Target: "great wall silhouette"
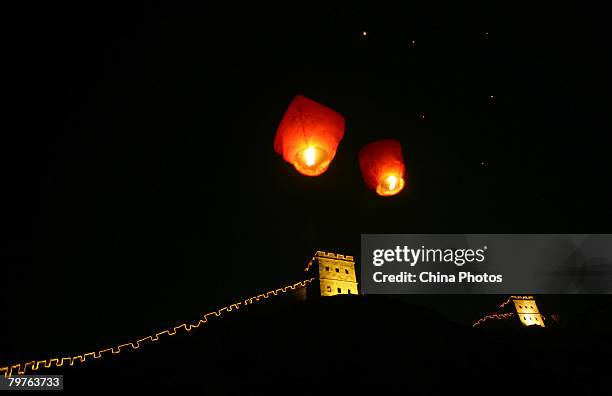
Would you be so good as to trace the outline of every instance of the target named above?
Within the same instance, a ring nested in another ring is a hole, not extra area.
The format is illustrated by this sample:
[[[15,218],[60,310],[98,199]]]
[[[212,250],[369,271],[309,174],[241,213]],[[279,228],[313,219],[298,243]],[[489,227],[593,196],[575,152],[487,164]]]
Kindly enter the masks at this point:
[[[166,338],[180,334],[185,334],[200,328],[212,319],[221,318],[226,314],[239,311],[259,302],[267,302],[273,297],[290,294],[294,294],[300,299],[306,299],[313,295],[317,297],[325,297],[343,294],[358,294],[353,256],[317,251],[305,268],[303,272],[310,273],[317,271],[312,277],[227,305],[216,310],[202,315],[200,319],[190,323],[186,322],[133,341],[81,354],[53,357],[45,359],[33,360],[11,364],[0,367],[0,372],[6,379],[16,374],[21,375],[31,374],[43,369],[70,367],[91,361],[114,356],[124,352],[138,350],[144,346],[161,341]],[[499,305],[498,312],[487,314],[472,324],[476,328],[492,320],[506,320],[518,316],[523,325],[539,325],[544,327],[544,318],[537,309],[534,298],[530,296],[511,296]],[[526,321],[525,315],[537,315],[541,323]],[[501,312],[509,307],[511,302],[515,302],[518,313],[512,312]],[[516,301],[532,303],[532,309],[519,307]]]

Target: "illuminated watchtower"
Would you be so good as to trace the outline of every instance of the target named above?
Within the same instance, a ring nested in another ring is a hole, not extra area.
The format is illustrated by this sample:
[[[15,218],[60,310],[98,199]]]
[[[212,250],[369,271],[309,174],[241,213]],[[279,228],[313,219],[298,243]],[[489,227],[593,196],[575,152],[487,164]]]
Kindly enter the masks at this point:
[[[518,317],[521,323],[525,326],[537,325],[540,326],[545,327],[543,317],[540,313],[536,304],[535,299],[531,296],[512,296],[512,301]]]
[[[356,278],[355,265],[353,257],[344,255],[317,251],[304,270],[319,280],[310,284],[306,292],[308,298],[323,296],[332,296],[340,294],[358,294],[358,284]]]

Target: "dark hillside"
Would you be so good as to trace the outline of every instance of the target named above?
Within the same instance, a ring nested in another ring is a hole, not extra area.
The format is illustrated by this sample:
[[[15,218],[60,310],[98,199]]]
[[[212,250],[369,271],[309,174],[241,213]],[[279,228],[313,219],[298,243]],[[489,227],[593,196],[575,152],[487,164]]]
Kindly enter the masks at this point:
[[[66,391],[86,392],[96,383],[98,390],[128,389],[190,393],[198,390],[203,394],[347,394],[372,389],[377,393],[442,394],[454,393],[485,394],[524,390],[531,392],[556,390],[577,392],[581,394],[602,393],[607,369],[602,363],[612,350],[611,334],[593,335],[585,330],[567,328],[515,328],[508,326],[478,330],[454,324],[429,310],[384,297],[334,297],[315,302],[284,304],[272,303],[227,316],[187,335],[169,337],[162,342],[140,350],[64,371]]]

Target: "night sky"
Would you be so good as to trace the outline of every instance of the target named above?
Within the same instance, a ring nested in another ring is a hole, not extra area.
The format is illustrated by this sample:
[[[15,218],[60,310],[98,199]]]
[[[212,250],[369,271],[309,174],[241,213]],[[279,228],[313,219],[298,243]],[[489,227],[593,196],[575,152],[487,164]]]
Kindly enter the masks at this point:
[[[243,4],[178,6],[171,2],[132,6],[83,2],[33,5],[5,13],[11,32],[4,58],[9,102],[3,128],[4,189],[1,289],[5,310],[0,358],[35,357],[58,351],[82,351],[148,334],[240,298],[302,279],[304,266],[317,249],[358,256],[361,233],[611,233],[612,212],[610,138],[610,28],[603,10],[576,5],[537,8],[532,4],[490,2],[468,6],[428,5],[424,2],[319,4],[313,3],[275,5]],[[346,119],[346,134],[328,171],[318,178],[303,177],[273,151],[273,136],[285,110],[296,93],[304,95],[341,113]],[[364,186],[356,157],[362,145],[380,138],[396,138],[403,144],[408,186],[396,197],[381,198]],[[499,298],[483,297],[481,306],[458,311],[468,323]]]

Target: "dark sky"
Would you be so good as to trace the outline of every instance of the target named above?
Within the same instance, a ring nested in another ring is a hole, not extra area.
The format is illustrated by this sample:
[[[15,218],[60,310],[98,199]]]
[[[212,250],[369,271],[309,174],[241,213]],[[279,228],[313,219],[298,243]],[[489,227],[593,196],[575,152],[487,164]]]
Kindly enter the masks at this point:
[[[173,2],[132,5],[88,2],[34,5],[6,12],[10,34],[4,58],[9,101],[3,131],[4,187],[1,294],[12,314],[4,314],[3,356],[26,356],[43,351],[84,350],[152,332],[239,298],[300,279],[304,265],[316,249],[358,255],[360,233],[584,233],[611,232],[612,206],[610,181],[610,31],[603,10],[578,5],[552,8],[503,2],[448,6],[414,2],[383,3],[265,4],[177,5]],[[272,151],[274,133],[289,102],[298,92],[343,113],[347,123],[345,137],[329,170],[318,178],[304,178]],[[408,175],[407,187],[399,196],[383,199],[365,188],[358,168],[357,153],[363,144],[381,138],[395,138],[402,142]]]

